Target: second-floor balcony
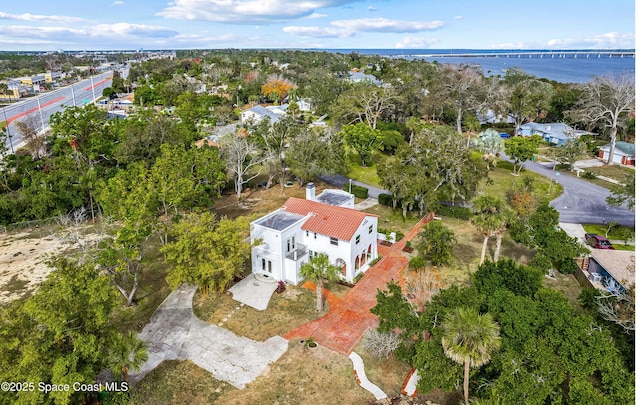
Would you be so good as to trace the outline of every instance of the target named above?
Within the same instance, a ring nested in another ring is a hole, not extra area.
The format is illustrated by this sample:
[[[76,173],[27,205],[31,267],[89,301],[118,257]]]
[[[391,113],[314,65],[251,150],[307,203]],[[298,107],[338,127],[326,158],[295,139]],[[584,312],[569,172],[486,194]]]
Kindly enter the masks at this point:
[[[307,249],[306,245],[305,245],[297,243],[296,242],[295,249],[291,251],[286,254],[286,258],[289,259],[296,261],[300,259],[306,255],[307,253]]]

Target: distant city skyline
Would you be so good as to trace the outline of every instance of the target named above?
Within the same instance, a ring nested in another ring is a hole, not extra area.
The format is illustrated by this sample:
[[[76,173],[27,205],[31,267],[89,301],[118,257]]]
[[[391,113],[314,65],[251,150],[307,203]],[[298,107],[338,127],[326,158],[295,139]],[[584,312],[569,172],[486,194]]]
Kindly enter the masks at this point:
[[[249,48],[412,49],[635,49],[635,2],[631,0],[594,1],[546,0],[527,2],[500,0],[485,2],[474,0],[380,0],[361,1],[343,0],[175,0],[171,2],[152,0],[67,0],[63,2],[30,0],[0,5],[0,51],[106,50],[220,48]]]

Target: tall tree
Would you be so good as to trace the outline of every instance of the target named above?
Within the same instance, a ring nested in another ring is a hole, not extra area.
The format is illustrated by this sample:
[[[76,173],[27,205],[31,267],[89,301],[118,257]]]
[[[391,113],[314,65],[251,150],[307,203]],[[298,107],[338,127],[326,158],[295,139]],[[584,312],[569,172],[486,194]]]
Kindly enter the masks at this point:
[[[373,155],[374,151],[382,149],[382,142],[379,131],[376,130],[363,123],[359,123],[357,124],[350,124],[343,127],[340,132],[340,135],[343,136],[346,144],[353,147],[358,154],[361,160],[362,166],[367,166],[372,163]]]
[[[265,84],[261,86],[261,91],[263,95],[270,98],[275,102],[281,104],[292,89],[295,89],[297,86],[292,82],[288,79],[279,74],[272,74],[267,77]]]
[[[260,150],[255,143],[249,137],[239,134],[229,134],[221,139],[221,146],[227,165],[227,169],[234,181],[237,198],[240,199],[245,184],[260,175],[261,171],[261,167],[266,158],[260,154]]]
[[[170,233],[175,239],[160,249],[165,255],[165,261],[174,265],[167,278],[169,284],[173,289],[185,282],[197,285],[204,291],[222,292],[234,278],[241,275],[244,270],[244,264],[249,259],[251,247],[249,243],[245,241],[249,232],[249,224],[247,218],[241,217],[234,220],[223,218],[219,220],[212,214],[208,212],[187,214],[180,222],[174,225]]]
[[[635,105],[635,84],[634,75],[627,73],[616,75],[610,74],[596,77],[583,87],[583,93],[574,110],[570,111],[570,115],[577,121],[593,124],[598,122],[610,130],[611,152],[607,164],[612,164],[618,128],[624,125],[623,115],[631,112]]]
[[[493,353],[501,348],[500,326],[495,323],[491,314],[478,314],[475,309],[460,307],[447,315],[442,325],[443,330],[442,345],[446,356],[458,363],[464,365],[464,393],[465,403],[469,404],[469,378],[470,368],[477,368],[488,363]]]
[[[480,264],[484,263],[488,241],[490,237],[496,235],[505,225],[507,218],[505,214],[505,203],[497,197],[486,195],[476,197],[471,201],[475,212],[470,221],[482,232],[484,238],[483,243]]]
[[[504,141],[501,137],[499,132],[493,129],[487,129],[479,134],[473,145],[483,153],[483,159],[487,164],[487,168],[489,168],[489,161],[495,167],[497,163],[497,158],[501,152],[505,151],[505,146]]]
[[[565,164],[568,164],[571,171],[573,171],[575,162],[577,162],[587,151],[587,147],[585,143],[579,140],[575,139],[568,139],[567,142],[560,146],[555,149],[555,155],[559,161]]]
[[[628,209],[633,211],[635,207],[635,173],[631,173],[626,175],[622,183],[618,185],[614,188],[612,196],[607,197],[607,203],[612,205],[619,206],[623,205],[626,202]]]
[[[345,174],[346,167],[345,154],[341,137],[331,129],[314,128],[316,129],[305,129],[292,140],[285,152],[285,162],[291,173],[299,179],[300,184],[313,180],[314,176],[337,173]]]
[[[339,266],[330,264],[327,254],[321,253],[309,259],[310,260],[302,265],[300,270],[301,275],[316,285],[316,312],[322,312],[323,306],[323,302],[322,291],[325,279],[330,282],[338,280],[341,269]]]
[[[514,162],[514,175],[516,172],[517,167],[517,173],[519,174],[527,160],[533,157],[537,150],[539,137],[535,136],[533,137],[512,137],[505,142],[505,152]]]
[[[538,117],[544,112],[550,109],[550,104],[554,91],[553,87],[550,83],[544,82],[518,68],[511,68],[507,70],[504,81],[507,90],[506,105],[507,112],[515,121],[515,134],[523,123],[535,120]]]

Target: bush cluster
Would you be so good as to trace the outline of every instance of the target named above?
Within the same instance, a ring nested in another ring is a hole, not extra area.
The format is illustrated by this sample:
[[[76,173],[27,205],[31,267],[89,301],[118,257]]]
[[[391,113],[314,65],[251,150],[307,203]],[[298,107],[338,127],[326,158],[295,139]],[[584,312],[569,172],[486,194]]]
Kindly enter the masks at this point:
[[[442,204],[438,204],[436,207],[436,214],[444,216],[464,220],[469,220],[472,215],[472,210],[466,207],[453,206],[449,206]]]
[[[368,188],[353,184],[351,184],[351,192],[354,196],[359,198],[364,199],[368,198]],[[349,187],[350,187],[349,183],[345,183],[343,187],[344,192],[345,191],[349,191]]]

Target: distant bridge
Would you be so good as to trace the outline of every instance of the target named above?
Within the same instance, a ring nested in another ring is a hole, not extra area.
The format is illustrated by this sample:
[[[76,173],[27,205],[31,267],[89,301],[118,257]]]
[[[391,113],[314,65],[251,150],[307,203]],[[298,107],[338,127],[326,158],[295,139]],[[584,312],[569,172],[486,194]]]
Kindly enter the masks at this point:
[[[497,51],[493,52],[463,53],[446,53],[403,55],[393,55],[396,57],[404,57],[408,56],[419,57],[443,58],[448,57],[485,57],[508,58],[595,58],[635,58],[635,51],[612,51],[600,50],[588,51],[533,51],[511,52],[505,52]]]

